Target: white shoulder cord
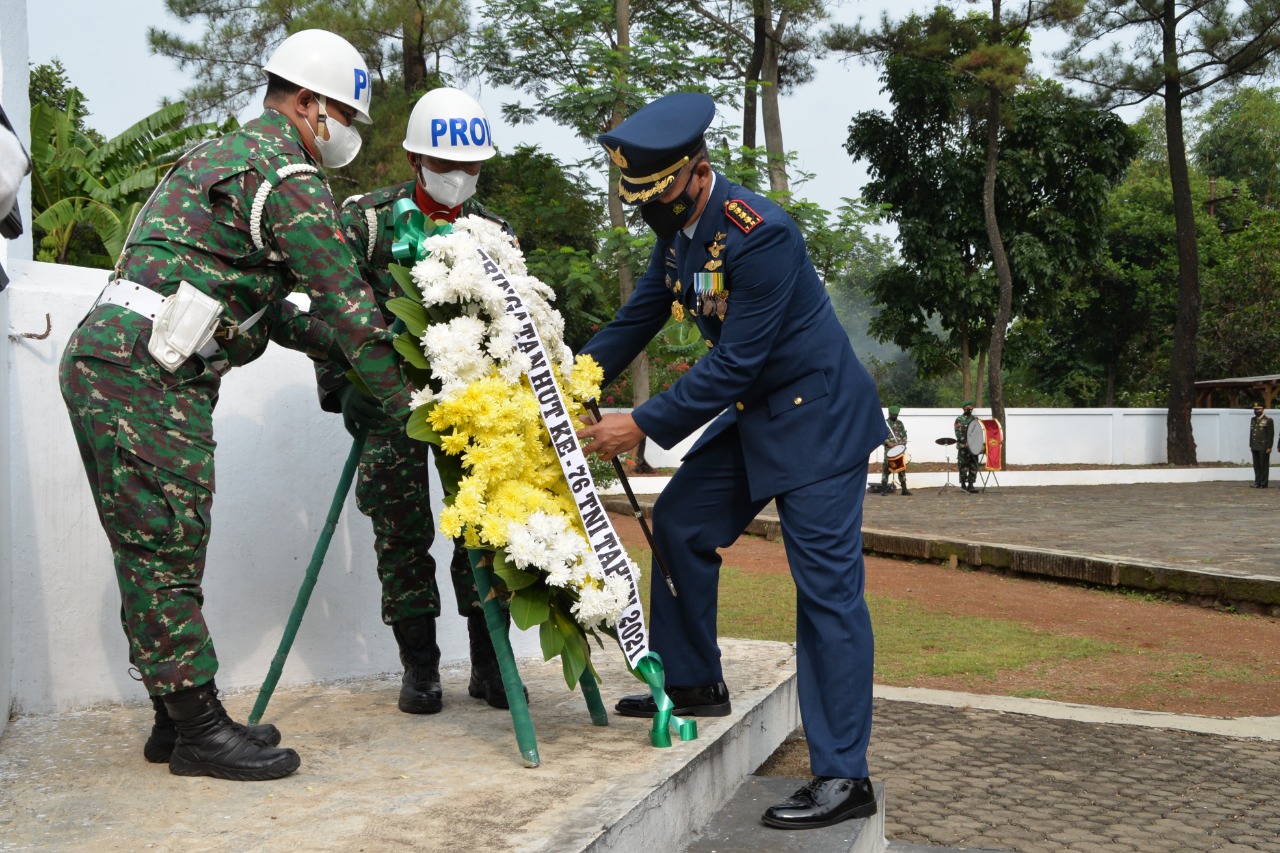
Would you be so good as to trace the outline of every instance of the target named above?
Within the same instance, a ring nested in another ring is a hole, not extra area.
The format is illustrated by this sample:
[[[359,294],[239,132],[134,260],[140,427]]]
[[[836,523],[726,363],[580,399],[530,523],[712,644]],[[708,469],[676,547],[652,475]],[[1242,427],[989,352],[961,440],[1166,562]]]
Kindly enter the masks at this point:
[[[377,215],[376,208],[370,207],[365,210],[365,216],[367,225],[366,258],[371,261],[373,258],[377,225]],[[364,194],[357,194],[349,197],[342,202],[339,206],[339,210],[354,202],[358,202],[365,197]]]
[[[252,204],[250,216],[250,227],[251,237],[255,247],[260,250],[266,247],[262,237],[262,217],[266,199],[275,186],[270,181],[266,181],[259,187]],[[278,178],[283,179],[295,174],[304,173],[319,173],[318,167],[302,163],[296,163],[284,166],[277,171]],[[279,261],[283,259],[283,255],[278,252],[270,251],[267,258],[272,261]]]
[[[376,209],[371,207],[365,211],[368,231],[366,255],[367,255],[367,260],[372,261],[374,253],[378,226],[378,219]]]
[[[364,211],[367,225],[366,255],[367,261],[373,259],[377,229],[377,212],[376,207],[369,207]],[[349,197],[339,206],[340,210],[349,204],[359,201],[364,198],[364,194],[357,194]]]

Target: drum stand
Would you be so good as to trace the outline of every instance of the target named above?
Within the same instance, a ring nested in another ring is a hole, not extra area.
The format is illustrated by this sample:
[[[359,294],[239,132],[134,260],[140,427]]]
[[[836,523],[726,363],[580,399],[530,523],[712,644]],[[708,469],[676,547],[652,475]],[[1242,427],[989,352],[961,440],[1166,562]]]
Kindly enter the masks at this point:
[[[996,470],[983,468],[979,469],[978,476],[982,483],[982,491],[985,492],[988,486],[988,481],[993,481],[997,490],[1000,486],[996,474]]]

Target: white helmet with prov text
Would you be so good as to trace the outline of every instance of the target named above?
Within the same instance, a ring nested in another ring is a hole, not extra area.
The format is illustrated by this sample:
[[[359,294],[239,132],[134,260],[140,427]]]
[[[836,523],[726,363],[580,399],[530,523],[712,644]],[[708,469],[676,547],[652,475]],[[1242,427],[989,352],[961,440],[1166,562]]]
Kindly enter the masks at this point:
[[[454,161],[469,162],[486,160],[496,155],[492,142],[489,123],[485,112],[473,97],[458,89],[443,87],[428,92],[418,100],[409,118],[403,147],[408,151]]]
[[[336,34],[325,30],[309,29],[291,35],[276,48],[264,67],[264,71],[350,107],[356,111],[357,119],[366,124],[372,123],[369,111],[371,92],[371,81],[367,66],[357,50],[347,40]]]

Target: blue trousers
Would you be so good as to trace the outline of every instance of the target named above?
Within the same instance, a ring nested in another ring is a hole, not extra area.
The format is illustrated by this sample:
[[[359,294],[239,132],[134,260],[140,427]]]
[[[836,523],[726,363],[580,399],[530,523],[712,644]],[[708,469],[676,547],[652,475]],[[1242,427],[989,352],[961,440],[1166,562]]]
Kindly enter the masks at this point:
[[[855,468],[775,497],[787,556],[797,592],[797,658],[799,703],[814,775],[860,778],[869,776],[866,757],[872,721],[873,632],[864,594],[865,568],[862,553],[861,520],[868,464],[864,461]],[[672,598],[655,563],[651,572],[651,647],[663,657],[668,685],[684,687],[712,684],[723,679],[716,629],[720,556],[716,549],[730,547],[769,500],[750,499],[739,434],[730,428],[684,462],[658,500],[653,511],[653,534],[672,574],[679,596]]]

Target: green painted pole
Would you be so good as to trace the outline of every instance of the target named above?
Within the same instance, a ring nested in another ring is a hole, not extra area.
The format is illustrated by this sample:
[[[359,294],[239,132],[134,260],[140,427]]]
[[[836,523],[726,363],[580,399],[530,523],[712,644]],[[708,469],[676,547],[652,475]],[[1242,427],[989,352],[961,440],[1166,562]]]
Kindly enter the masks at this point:
[[[260,721],[275,688],[303,617],[318,576],[355,475],[365,442],[367,431],[362,430],[353,442],[333,498],[325,524],[313,550],[312,556],[280,642],[249,718],[249,725],[255,725]]]
[[[502,616],[501,605],[492,593],[492,567],[483,563],[483,551],[468,550],[468,554],[487,625],[498,662],[505,692],[508,702],[518,747],[524,766],[531,768],[538,767],[540,763],[535,730],[530,716],[522,682],[517,669],[509,639],[506,619]]]
[[[579,682],[594,725],[599,726],[605,726],[609,725],[607,712],[603,704],[596,680],[588,667],[583,671]]]

